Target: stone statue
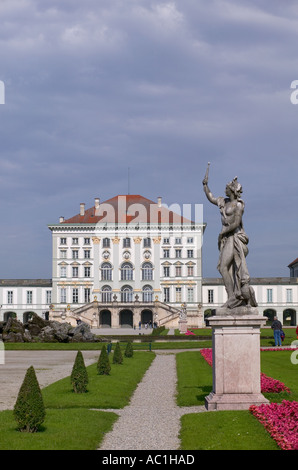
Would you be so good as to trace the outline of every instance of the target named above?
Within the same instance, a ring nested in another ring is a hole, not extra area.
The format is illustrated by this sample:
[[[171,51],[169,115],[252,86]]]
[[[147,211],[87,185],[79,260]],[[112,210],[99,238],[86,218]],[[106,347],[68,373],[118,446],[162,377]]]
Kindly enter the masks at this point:
[[[182,307],[180,311],[179,316],[180,320],[187,320],[187,313],[186,304],[182,304],[181,307]]]
[[[241,198],[242,188],[236,177],[226,185],[225,191],[226,197],[214,197],[208,186],[209,170],[210,163],[208,163],[206,174],[203,180],[203,188],[208,200],[213,204],[218,206],[221,214],[222,228],[218,238],[218,246],[220,253],[218,265],[217,267],[222,277],[227,293],[228,301],[222,306],[231,309],[242,306],[247,306],[256,307],[257,305],[253,288],[249,285],[250,279],[246,263],[248,238],[243,227],[242,217],[244,212],[244,203]]]

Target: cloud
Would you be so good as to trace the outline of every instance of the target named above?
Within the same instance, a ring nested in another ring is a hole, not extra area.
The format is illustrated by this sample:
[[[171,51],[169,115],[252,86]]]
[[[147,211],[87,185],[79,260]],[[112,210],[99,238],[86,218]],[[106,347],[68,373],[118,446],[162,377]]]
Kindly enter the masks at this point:
[[[295,2],[231,0],[180,0],[172,1],[150,0],[111,0],[75,2],[71,0],[3,0],[0,5],[1,24],[0,39],[1,80],[5,82],[6,104],[0,107],[0,197],[3,219],[13,227],[14,220],[34,220],[34,231],[43,231],[46,224],[58,219],[60,215],[72,216],[83,199],[92,206],[95,195],[105,199],[127,191],[127,168],[131,167],[131,190],[152,199],[161,194],[165,202],[203,203],[207,225],[204,247],[205,276],[216,276],[217,251],[215,242],[220,221],[218,213],[205,202],[201,184],[207,162],[211,160],[210,183],[219,195],[236,173],[243,184],[246,206],[245,219],[251,247],[249,256],[254,275],[288,275],[284,257],[295,250],[297,225],[295,220],[297,159],[296,152],[298,108],[290,103],[290,83],[296,78],[296,55],[298,10]],[[26,271],[23,263],[22,277],[39,277],[36,265]],[[50,276],[51,260],[44,257],[40,244],[38,259],[43,259]],[[28,252],[35,253],[35,246],[28,233],[26,244]],[[9,262],[4,255],[0,276],[5,277]],[[288,225],[292,231],[284,237]],[[279,243],[286,240],[284,251]]]

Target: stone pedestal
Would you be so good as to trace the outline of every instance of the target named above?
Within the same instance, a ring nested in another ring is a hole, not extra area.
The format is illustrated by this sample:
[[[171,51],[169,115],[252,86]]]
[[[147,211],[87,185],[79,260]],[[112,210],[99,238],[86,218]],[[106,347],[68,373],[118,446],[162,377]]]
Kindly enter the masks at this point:
[[[219,309],[214,317],[209,317],[209,323],[212,328],[213,372],[213,390],[205,399],[205,405],[207,410],[242,410],[247,409],[252,405],[257,405],[270,402],[261,394],[260,363],[260,328],[266,323],[266,318],[259,316],[257,309],[244,310],[238,309],[236,315],[236,310],[228,310],[228,313],[233,311],[233,314],[227,314],[227,309],[223,310]]]
[[[182,319],[178,321],[179,326],[179,330],[181,334],[185,334],[187,331],[187,325],[188,321],[183,319]]]

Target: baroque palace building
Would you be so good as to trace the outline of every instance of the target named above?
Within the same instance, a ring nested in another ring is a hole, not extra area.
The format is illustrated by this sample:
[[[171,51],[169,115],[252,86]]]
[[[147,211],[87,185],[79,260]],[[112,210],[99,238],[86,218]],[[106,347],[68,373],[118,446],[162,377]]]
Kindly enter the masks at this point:
[[[81,203],[77,215],[67,219],[60,217],[59,223],[49,225],[52,235],[52,279],[0,280],[0,321],[6,321],[12,316],[25,323],[32,313],[58,321],[67,321],[75,325],[79,319],[88,323],[92,328],[111,327],[138,327],[139,323],[178,328],[182,308],[187,310],[188,327],[203,327],[214,310],[226,301],[226,292],[221,278],[202,278],[202,242],[205,225],[202,219],[202,206],[194,207],[183,205],[183,214],[179,205],[166,206],[159,197],[155,202],[139,195],[119,195],[103,202],[95,198],[93,207],[86,209],[85,204]],[[290,278],[253,278],[250,283],[254,288],[260,312],[271,320],[275,314],[285,324],[296,325],[298,306],[298,259],[289,264]]]

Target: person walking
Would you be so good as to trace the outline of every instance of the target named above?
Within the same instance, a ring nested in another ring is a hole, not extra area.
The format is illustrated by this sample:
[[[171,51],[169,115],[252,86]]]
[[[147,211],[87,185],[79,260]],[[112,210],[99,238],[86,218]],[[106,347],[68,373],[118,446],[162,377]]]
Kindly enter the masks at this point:
[[[274,338],[275,342],[275,346],[281,346],[281,335],[282,325],[281,323],[275,315],[271,328],[273,329]]]

